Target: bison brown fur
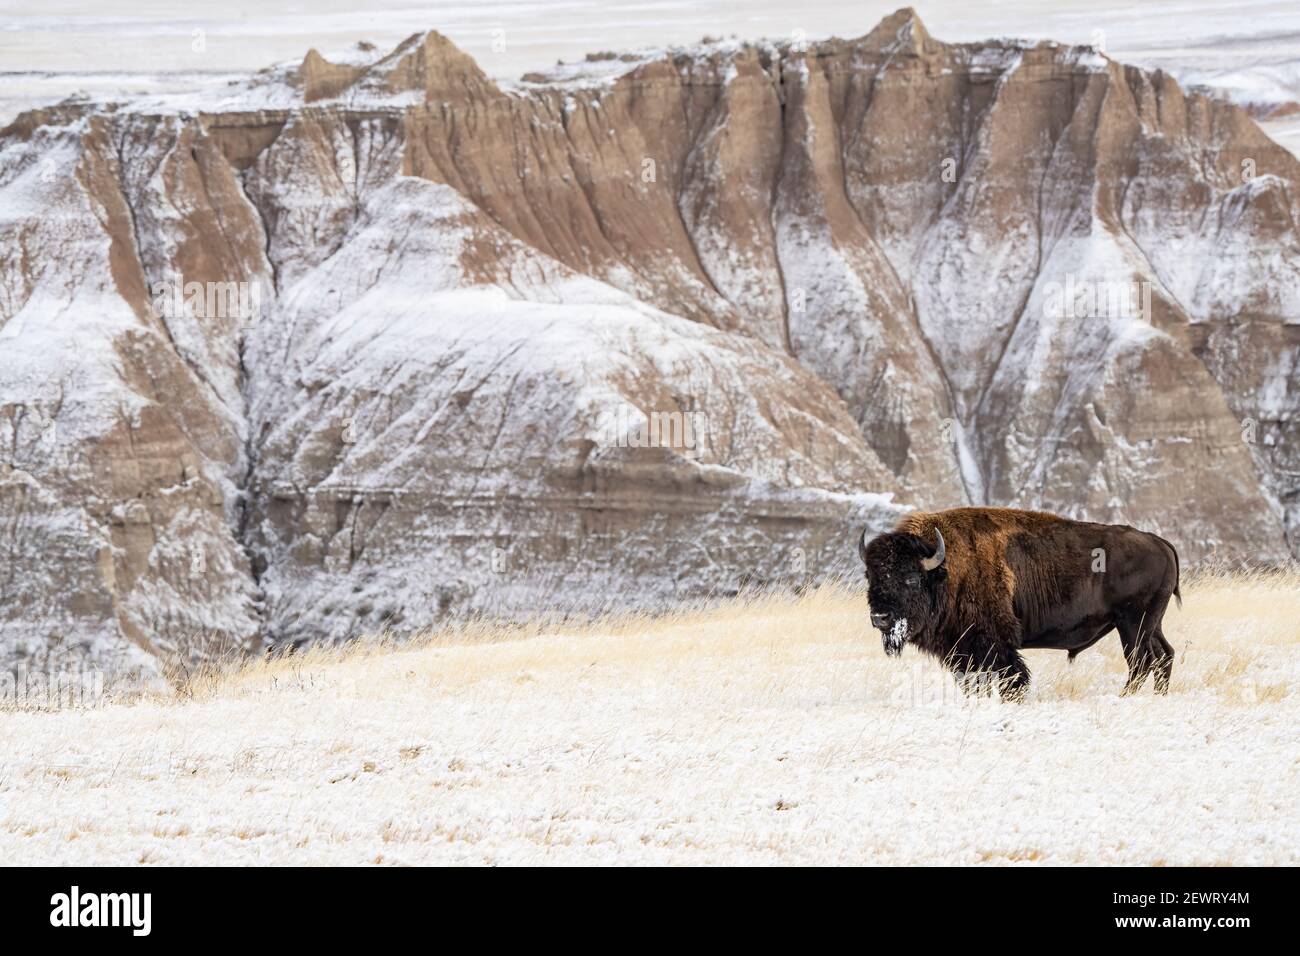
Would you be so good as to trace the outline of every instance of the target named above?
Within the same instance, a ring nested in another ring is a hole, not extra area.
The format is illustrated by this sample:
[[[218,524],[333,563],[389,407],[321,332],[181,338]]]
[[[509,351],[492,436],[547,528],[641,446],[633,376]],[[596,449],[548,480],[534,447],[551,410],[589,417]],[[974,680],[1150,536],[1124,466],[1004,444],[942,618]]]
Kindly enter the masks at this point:
[[[872,623],[881,630],[887,653],[898,654],[906,642],[940,659],[968,689],[977,682],[987,689],[995,682],[1005,698],[1020,699],[1029,683],[1029,672],[1019,652],[1025,648],[1062,649],[1072,658],[1113,630],[1118,630],[1130,672],[1125,692],[1135,692],[1153,671],[1157,693],[1167,693],[1174,654],[1162,631],[1162,619],[1171,596],[1179,597],[1179,567],[1176,549],[1161,537],[1126,526],[1075,521],[1040,512],[977,507],[910,514],[892,531],[858,543],[864,565]]]

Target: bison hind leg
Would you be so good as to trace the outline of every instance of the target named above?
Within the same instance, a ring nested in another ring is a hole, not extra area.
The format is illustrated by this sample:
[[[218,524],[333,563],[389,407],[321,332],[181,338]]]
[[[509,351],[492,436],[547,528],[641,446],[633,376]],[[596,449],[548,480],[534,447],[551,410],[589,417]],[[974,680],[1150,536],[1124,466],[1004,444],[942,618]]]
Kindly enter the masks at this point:
[[[1126,696],[1136,693],[1141,687],[1151,669],[1152,664],[1147,642],[1139,638],[1138,631],[1140,625],[1136,622],[1126,622],[1119,626],[1121,642],[1128,668],[1129,674],[1121,695]]]
[[[1122,693],[1127,696],[1140,689],[1148,674],[1154,671],[1156,692],[1162,694],[1167,693],[1174,655],[1173,650],[1165,638],[1161,629],[1162,619],[1170,598],[1170,594],[1158,593],[1143,612],[1136,615],[1132,613],[1121,615],[1116,625],[1120,633],[1121,642],[1129,669],[1129,678]]]
[[[1167,694],[1175,655],[1174,650],[1164,636],[1162,630],[1157,629],[1152,636],[1152,642],[1154,654],[1154,680],[1156,693],[1163,695]]]

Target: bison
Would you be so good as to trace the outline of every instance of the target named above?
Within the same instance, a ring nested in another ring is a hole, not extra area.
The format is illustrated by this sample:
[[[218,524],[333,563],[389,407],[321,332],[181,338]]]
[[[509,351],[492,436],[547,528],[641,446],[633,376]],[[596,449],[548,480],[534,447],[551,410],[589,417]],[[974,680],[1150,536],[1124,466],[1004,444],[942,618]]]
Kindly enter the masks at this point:
[[[868,541],[865,530],[859,541],[859,554],[865,567],[871,621],[882,633],[885,652],[894,657],[909,643],[941,660],[970,692],[972,684],[997,685],[1005,699],[1020,699],[1029,685],[1029,672],[1019,652],[1024,648],[1066,649],[1070,660],[1117,628],[1130,671],[1124,693],[1136,692],[1153,670],[1157,693],[1167,693],[1175,653],[1160,628],[1171,595],[1180,601],[1178,553],[1165,538],[1127,526],[1074,521],[1053,514],[1000,508],[973,507],[907,515],[893,530]]]

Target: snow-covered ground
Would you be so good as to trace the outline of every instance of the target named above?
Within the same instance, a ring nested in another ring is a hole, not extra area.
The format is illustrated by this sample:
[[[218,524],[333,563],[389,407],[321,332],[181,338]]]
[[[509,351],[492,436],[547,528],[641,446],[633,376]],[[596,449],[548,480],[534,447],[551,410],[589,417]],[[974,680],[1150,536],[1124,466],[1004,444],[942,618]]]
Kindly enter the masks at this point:
[[[795,6],[770,0],[534,0],[524,5],[512,0],[381,0],[365,4],[356,0],[263,0],[253,12],[238,4],[196,6],[179,0],[59,0],[34,6],[24,0],[0,0],[0,124],[23,110],[82,90],[93,96],[131,95],[224,86],[234,73],[248,73],[281,61],[300,60],[310,46],[331,54],[366,39],[387,50],[412,33],[434,28],[447,35],[495,79],[506,80],[599,50],[696,42],[704,35],[754,38],[861,36],[904,0],[808,0]],[[1220,2],[1096,0],[919,0],[912,5],[937,39],[970,42],[1006,35],[1097,45],[1118,60],[1166,69],[1185,83],[1205,84],[1252,106],[1300,101],[1300,5],[1291,0]],[[1293,150],[1300,147],[1300,120],[1266,124],[1271,134]]]
[[[801,598],[759,600],[653,620],[632,618],[567,634],[475,630],[413,648],[320,652],[195,681],[177,697],[80,711],[0,713],[0,861],[15,864],[60,863],[981,863],[1297,864],[1300,856],[1300,577],[1267,581],[1215,580],[1185,588],[1186,608],[1169,612],[1164,629],[1179,653],[1170,696],[1119,697],[1125,669],[1114,636],[1067,666],[1061,652],[1029,654],[1035,688],[1023,706],[960,699],[936,666],[907,650],[901,660],[886,659],[858,595],[830,589]]]

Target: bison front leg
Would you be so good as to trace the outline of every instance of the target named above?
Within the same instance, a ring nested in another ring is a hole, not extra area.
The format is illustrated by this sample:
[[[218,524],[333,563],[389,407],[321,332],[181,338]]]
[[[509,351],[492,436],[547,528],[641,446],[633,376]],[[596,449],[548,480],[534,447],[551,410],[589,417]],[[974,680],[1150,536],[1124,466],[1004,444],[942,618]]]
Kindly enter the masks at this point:
[[[954,677],[958,686],[966,697],[977,697],[988,698],[992,697],[993,687],[992,675],[988,671],[978,670],[964,670],[954,669]]]
[[[1013,649],[1008,647],[1001,649],[993,671],[1003,701],[1019,702],[1023,700],[1030,681],[1030,676],[1027,666],[1019,653]]]
[[[979,652],[950,655],[947,662],[959,685],[967,696],[991,697],[995,688],[1004,701],[1022,701],[1030,683],[1029,671],[1020,654],[1013,648],[999,643],[991,645]]]

